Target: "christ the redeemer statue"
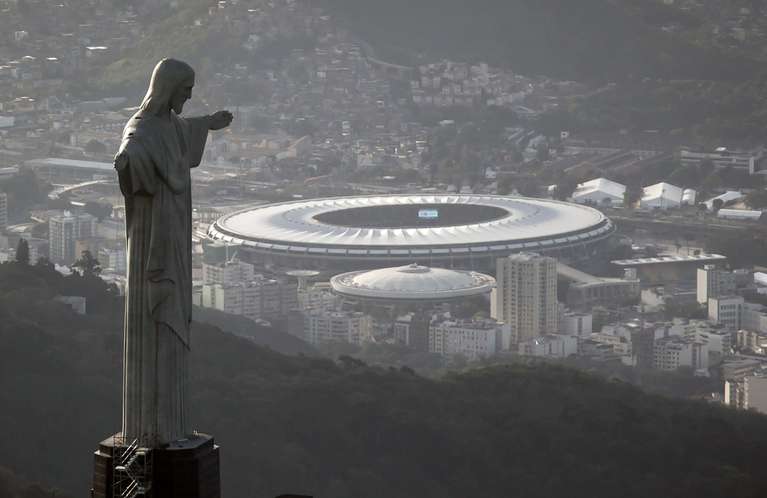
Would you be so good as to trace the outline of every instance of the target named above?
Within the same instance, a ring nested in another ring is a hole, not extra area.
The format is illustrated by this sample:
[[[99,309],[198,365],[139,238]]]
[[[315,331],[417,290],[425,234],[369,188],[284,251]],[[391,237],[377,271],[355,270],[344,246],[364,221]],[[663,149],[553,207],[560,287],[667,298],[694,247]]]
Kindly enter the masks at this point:
[[[125,199],[126,215],[128,276],[124,327],[122,434],[128,440],[138,439],[142,446],[153,448],[183,438],[190,433],[187,419],[190,339],[190,326],[192,314],[191,223],[191,169],[200,164],[209,130],[219,130],[228,126],[233,118],[229,111],[219,111],[210,116],[183,118],[179,116],[194,87],[194,70],[186,63],[172,59],[163,59],[155,67],[149,88],[141,106],[125,127],[120,148],[115,158],[120,188]]]

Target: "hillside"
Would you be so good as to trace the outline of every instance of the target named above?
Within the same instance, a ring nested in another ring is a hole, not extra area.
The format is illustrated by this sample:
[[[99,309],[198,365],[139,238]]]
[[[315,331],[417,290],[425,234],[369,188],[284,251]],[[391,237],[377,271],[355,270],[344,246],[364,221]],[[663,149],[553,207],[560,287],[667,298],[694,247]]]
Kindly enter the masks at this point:
[[[758,415],[734,412],[724,408],[648,395],[623,383],[609,383],[570,369],[546,366],[499,366],[428,381],[405,369],[373,368],[349,357],[334,361],[301,356],[285,356],[207,325],[195,324],[193,331],[193,426],[214,434],[221,445],[224,494],[231,498],[269,498],[284,492],[308,493],[321,498],[413,498],[485,496],[566,497],[718,497],[739,498],[767,496],[762,464],[767,458],[767,418]],[[58,487],[74,496],[87,496],[92,454],[97,441],[116,430],[119,422],[120,319],[110,313],[81,316],[49,300],[51,278],[44,268],[27,268],[0,264],[0,283],[12,273],[23,289],[0,288],[0,347],[5,359],[0,365],[0,421],[5,430],[0,442],[0,463],[33,480]]]
[[[0,466],[0,497],[5,498],[48,498],[53,497],[66,498],[68,497],[53,490],[46,489],[37,484],[29,483],[19,477],[9,469]]]
[[[320,0],[345,27],[372,44],[381,57],[405,63],[413,62],[412,53],[425,53],[427,61],[440,57],[470,60],[481,60],[510,67],[521,74],[542,74],[554,77],[587,81],[620,81],[631,75],[683,79],[747,79],[754,69],[747,60],[696,46],[660,29],[666,23],[695,26],[698,20],[654,1],[624,0],[479,0],[472,2],[457,0],[387,0]]]

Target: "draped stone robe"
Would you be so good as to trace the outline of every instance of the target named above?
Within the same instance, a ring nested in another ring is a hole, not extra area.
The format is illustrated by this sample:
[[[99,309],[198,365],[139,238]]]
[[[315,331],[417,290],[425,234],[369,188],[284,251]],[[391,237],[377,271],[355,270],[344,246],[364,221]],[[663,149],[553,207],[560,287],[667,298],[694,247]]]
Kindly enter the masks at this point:
[[[189,433],[187,417],[191,310],[192,306],[191,235],[191,183],[190,168],[198,166],[201,161],[208,132],[208,118],[180,118],[171,111],[169,120],[139,110],[125,126],[120,152],[127,153],[128,165],[118,170],[120,187],[125,199],[126,215],[128,276],[124,329],[122,433],[129,439],[139,439],[144,446],[155,447],[183,437]]]

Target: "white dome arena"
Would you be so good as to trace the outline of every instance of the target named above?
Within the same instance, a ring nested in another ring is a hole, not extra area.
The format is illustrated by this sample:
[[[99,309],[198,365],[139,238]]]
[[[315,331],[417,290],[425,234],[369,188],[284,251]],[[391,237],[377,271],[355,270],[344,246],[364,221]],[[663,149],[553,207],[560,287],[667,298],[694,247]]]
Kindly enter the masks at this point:
[[[609,237],[615,231],[612,222],[598,210],[585,206],[550,200],[506,196],[449,194],[441,195],[408,195],[361,196],[304,200],[260,206],[226,215],[210,226],[208,234],[213,239],[240,245],[256,259],[288,268],[327,268],[351,269],[401,265],[416,262],[429,266],[444,266],[464,268],[485,268],[495,258],[518,252],[562,253],[579,252],[588,256],[596,243]]]
[[[447,301],[465,297],[489,293],[495,286],[495,279],[487,275],[475,272],[426,267],[415,264],[405,266],[365,271],[348,272],[332,277],[330,281],[331,286],[336,293],[348,297],[376,300],[409,300]]]

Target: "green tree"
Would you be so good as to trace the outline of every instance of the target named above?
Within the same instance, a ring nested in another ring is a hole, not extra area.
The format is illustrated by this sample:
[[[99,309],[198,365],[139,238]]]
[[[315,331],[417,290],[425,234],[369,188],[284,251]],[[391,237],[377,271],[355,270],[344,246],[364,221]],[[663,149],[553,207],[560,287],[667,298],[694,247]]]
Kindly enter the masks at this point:
[[[767,207],[767,190],[763,189],[758,189],[748,194],[745,199],[745,203],[752,209],[762,209]]]
[[[16,262],[25,265],[29,265],[30,259],[29,245],[26,239],[21,238],[17,246],[16,253]]]
[[[560,182],[558,182],[556,187],[555,196],[557,200],[565,200],[569,198],[573,194],[577,187],[578,181],[570,176],[565,175]]]
[[[90,201],[85,204],[84,208],[83,208],[85,212],[90,214],[97,218],[100,221],[110,216],[112,212],[112,206],[108,204]]]
[[[72,268],[79,270],[83,277],[98,276],[102,270],[100,263],[92,254],[89,250],[83,250],[80,258],[72,264]]]

